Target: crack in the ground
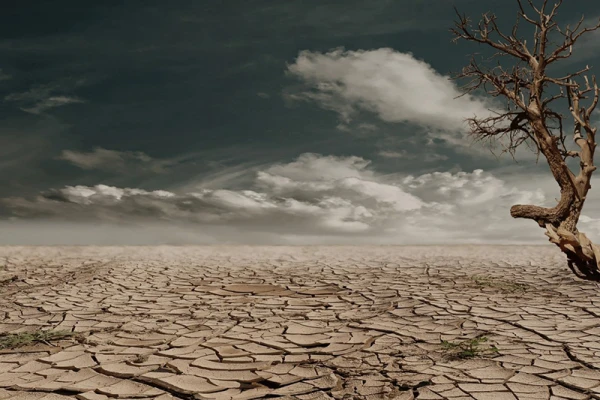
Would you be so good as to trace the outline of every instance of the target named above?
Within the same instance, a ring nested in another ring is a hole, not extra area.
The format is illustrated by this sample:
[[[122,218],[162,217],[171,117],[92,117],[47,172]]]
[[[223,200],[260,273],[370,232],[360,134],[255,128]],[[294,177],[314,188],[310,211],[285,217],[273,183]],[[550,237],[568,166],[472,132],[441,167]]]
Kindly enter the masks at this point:
[[[595,347],[553,339],[551,331],[539,332],[536,327],[546,325],[539,319],[554,312],[557,330],[590,330],[589,343],[597,333],[599,312],[594,304],[587,307],[580,296],[592,290],[576,283],[564,290],[573,290],[569,296],[539,298],[538,291],[523,298],[490,288],[479,290],[467,286],[469,274],[490,274],[476,262],[446,255],[438,257],[395,257],[393,262],[386,261],[395,250],[387,250],[374,260],[363,254],[331,260],[320,256],[310,263],[302,261],[277,265],[276,259],[243,262],[222,252],[204,262],[174,263],[165,256],[146,262],[129,250],[120,265],[115,256],[100,269],[98,262],[86,262],[73,272],[73,263],[81,261],[76,257],[52,262],[49,285],[61,285],[59,290],[25,283],[38,283],[40,275],[31,268],[25,269],[31,280],[13,285],[24,290],[11,293],[7,310],[0,315],[12,330],[20,322],[34,330],[37,318],[43,327],[62,325],[71,332],[82,328],[88,335],[98,334],[97,343],[82,341],[88,346],[99,346],[112,340],[141,340],[132,347],[144,347],[143,335],[173,335],[171,341],[198,330],[195,318],[211,330],[210,345],[194,344],[196,348],[209,349],[216,354],[215,362],[228,363],[269,360],[269,356],[259,357],[249,351],[247,356],[237,340],[276,351],[281,363],[329,368],[337,378],[338,387],[319,392],[362,399],[367,391],[359,388],[360,381],[367,387],[367,374],[379,374],[386,387],[418,396],[423,387],[440,383],[410,381],[410,375],[439,366],[436,339],[458,340],[484,329],[495,335],[494,340],[517,346],[502,353],[520,358],[521,347],[535,357],[528,364],[542,370],[534,360],[547,361],[546,354],[555,355],[565,363],[564,377],[577,370],[599,371],[592,355]],[[227,293],[226,285],[277,285],[292,292],[278,295],[282,301],[262,301],[269,296],[253,292]],[[596,400],[599,395],[574,384],[574,378],[563,383],[562,372],[552,375],[552,368],[545,368],[549,377],[537,372],[530,374],[548,381],[544,387],[569,389]],[[315,346],[288,345],[287,331],[266,326],[286,326],[287,321],[304,324],[308,335],[314,335]],[[193,398],[137,376],[123,379],[144,384],[184,400]],[[487,264],[497,278],[511,271],[509,262],[495,261]],[[490,364],[517,374],[522,364],[492,360]],[[548,268],[537,272],[549,286],[562,282],[564,277],[552,278]],[[95,330],[92,325],[104,319],[118,321],[112,328]],[[526,283],[531,269],[526,269],[513,281]],[[321,294],[299,293],[312,286],[324,289]],[[330,340],[317,333],[322,326],[329,326]],[[533,344],[545,341],[551,350],[538,350]],[[339,359],[339,364],[350,368],[335,367],[328,360]],[[515,319],[537,321],[527,327]],[[232,348],[240,354],[239,359],[227,353]],[[195,291],[194,285],[214,287]],[[16,272],[20,261],[8,267]],[[272,390],[290,386],[272,384]],[[70,305],[78,311],[55,311],[67,309]],[[296,382],[309,382],[310,378],[299,378]],[[160,350],[178,348],[169,344]],[[468,374],[461,369],[455,369],[457,374]],[[137,260],[132,267],[126,260]],[[243,384],[243,391],[253,386]],[[504,383],[510,392],[519,395]],[[182,247],[177,253],[189,251]],[[395,348],[391,353],[385,346]]]

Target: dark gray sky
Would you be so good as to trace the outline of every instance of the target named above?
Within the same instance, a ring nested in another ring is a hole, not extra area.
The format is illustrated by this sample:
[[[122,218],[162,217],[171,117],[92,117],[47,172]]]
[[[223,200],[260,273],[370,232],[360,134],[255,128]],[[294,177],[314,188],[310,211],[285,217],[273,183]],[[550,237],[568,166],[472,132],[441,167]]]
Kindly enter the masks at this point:
[[[517,165],[507,156],[497,159],[480,146],[469,146],[460,125],[463,118],[486,110],[492,104],[481,98],[453,100],[459,89],[447,77],[467,63],[469,53],[483,50],[471,43],[452,44],[449,30],[455,17],[453,7],[476,18],[484,11],[494,11],[504,25],[513,23],[517,2],[506,0],[304,0],[200,1],[106,0],[92,5],[79,1],[17,1],[0,13],[0,170],[0,193],[3,203],[0,243],[326,243],[373,243],[454,242],[530,240],[542,235],[527,221],[512,221],[507,212],[513,201],[551,202],[558,194],[543,165],[535,166],[535,159],[523,152]],[[600,67],[600,35],[593,34],[575,50],[577,56],[556,70],[557,74],[588,64]],[[568,0],[561,10],[559,22],[574,22],[583,14],[592,22],[600,16],[600,3],[587,0]],[[599,207],[588,211],[590,235],[598,234]]]

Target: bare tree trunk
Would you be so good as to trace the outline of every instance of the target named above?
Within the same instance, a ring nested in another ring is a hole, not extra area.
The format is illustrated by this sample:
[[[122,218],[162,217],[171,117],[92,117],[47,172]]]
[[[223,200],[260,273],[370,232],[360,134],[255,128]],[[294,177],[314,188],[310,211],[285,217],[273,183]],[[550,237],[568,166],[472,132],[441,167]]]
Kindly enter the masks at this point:
[[[580,278],[600,281],[600,247],[592,243],[584,233],[578,231],[577,226],[588,190],[592,187],[589,183],[593,169],[586,172],[585,168],[587,160],[585,154],[582,154],[582,164],[585,164],[577,177],[568,169],[555,140],[549,133],[542,120],[530,121],[540,148],[546,158],[551,171],[561,190],[561,197],[557,205],[551,209],[533,205],[514,205],[511,209],[511,217],[532,219],[545,229],[550,242],[555,243],[567,257],[569,267]]]
[[[550,208],[533,205],[514,205],[511,209],[511,215],[515,218],[532,219],[545,229],[550,241],[558,246],[567,255],[569,268],[580,278],[600,281],[600,247],[595,245],[576,227],[589,189],[592,174],[596,168],[593,163],[597,128],[591,125],[591,116],[600,100],[600,89],[594,76],[588,77],[589,66],[558,78],[549,74],[546,67],[572,56],[573,45],[584,35],[600,29],[600,20],[593,26],[583,27],[584,17],[573,27],[560,28],[555,19],[563,0],[555,0],[551,6],[549,0],[540,0],[540,5],[536,7],[535,1],[527,0],[531,10],[526,11],[523,0],[516,0],[520,11],[511,33],[502,32],[493,13],[485,13],[474,27],[468,17],[457,13],[458,19],[453,30],[456,40],[462,39],[487,46],[497,51],[491,58],[509,56],[514,62],[511,68],[505,68],[499,62],[491,68],[481,64],[473,57],[470,62],[456,78],[466,78],[470,80],[465,87],[465,94],[482,89],[492,97],[504,97],[508,102],[504,112],[485,117],[475,117],[467,119],[473,136],[479,139],[508,139],[507,151],[513,154],[518,147],[530,140],[535,142],[536,150],[545,156],[552,174],[559,186],[561,195],[557,205]],[[554,102],[562,99],[567,100],[574,127],[572,138],[579,150],[570,150],[565,144],[567,135],[563,129],[564,115],[552,108]],[[534,28],[533,40],[528,44],[518,33],[519,21],[524,21]],[[576,177],[565,161],[569,157],[579,159],[579,170]],[[549,39],[553,35],[562,36],[562,43],[555,43]],[[581,102],[587,99],[587,108]],[[550,87],[554,88],[554,94],[550,94]],[[552,122],[559,125],[549,127]]]
[[[591,280],[600,281],[600,267],[599,263],[600,257],[600,247],[592,243],[583,232],[579,232],[576,228],[572,233],[562,226],[557,228],[552,225],[548,224],[546,234],[551,242],[556,244],[567,256],[569,266],[574,273],[581,278]]]
[[[579,232],[576,226],[582,210],[583,205],[583,201],[576,200],[571,204],[566,214],[551,212],[559,209],[559,206],[552,209],[546,209],[538,206],[516,205],[511,208],[511,215],[516,218],[522,217],[536,220],[540,226],[544,227],[550,242],[555,243],[567,256],[569,268],[579,277],[584,279],[600,281],[600,247],[592,243],[590,239],[582,232]],[[543,210],[536,214],[537,210]]]

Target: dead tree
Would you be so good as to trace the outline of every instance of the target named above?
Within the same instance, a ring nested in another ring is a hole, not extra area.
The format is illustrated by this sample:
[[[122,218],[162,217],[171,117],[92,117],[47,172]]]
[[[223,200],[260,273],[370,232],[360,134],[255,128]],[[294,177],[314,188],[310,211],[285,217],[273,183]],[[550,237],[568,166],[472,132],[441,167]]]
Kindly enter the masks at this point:
[[[458,18],[452,31],[455,41],[462,39],[489,47],[495,54],[482,62],[477,62],[474,57],[456,78],[469,80],[463,89],[465,94],[481,91],[506,101],[506,107],[487,116],[467,119],[473,138],[504,142],[505,150],[513,154],[518,147],[525,144],[544,156],[553,176],[560,188],[561,195],[556,206],[549,208],[533,205],[515,205],[510,208],[511,217],[535,220],[545,230],[545,234],[566,254],[570,268],[579,278],[600,281],[600,246],[593,244],[584,233],[578,231],[577,225],[590,185],[591,174],[597,169],[593,162],[596,145],[595,138],[597,129],[589,120],[599,101],[599,88],[594,76],[588,77],[589,66],[561,76],[551,76],[550,69],[572,56],[573,46],[585,35],[600,28],[600,22],[585,28],[583,16],[573,27],[560,28],[556,19],[562,0],[551,6],[544,0],[538,6],[534,0],[517,0],[518,8],[517,19],[510,33],[500,30],[495,14],[485,13],[477,25],[473,26],[469,18],[457,12]],[[532,40],[529,44],[519,36],[519,22],[531,29]],[[580,167],[573,172],[566,161],[570,158],[578,159]],[[573,133],[564,132],[563,126],[573,124]],[[566,141],[571,134],[575,146],[570,147]],[[491,68],[489,61],[496,62]]]

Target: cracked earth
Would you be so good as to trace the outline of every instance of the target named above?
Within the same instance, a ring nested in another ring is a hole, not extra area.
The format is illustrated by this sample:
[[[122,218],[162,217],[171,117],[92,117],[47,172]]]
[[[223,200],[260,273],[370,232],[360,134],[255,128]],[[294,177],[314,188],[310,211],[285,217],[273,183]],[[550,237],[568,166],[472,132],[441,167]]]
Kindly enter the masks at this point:
[[[600,298],[597,284],[574,279],[558,249],[548,245],[531,247],[485,246],[399,247],[0,247],[0,334],[13,334],[43,330],[68,331],[76,334],[59,340],[34,343],[24,347],[0,349],[0,399],[61,399],[102,400],[111,398],[148,399],[394,399],[398,400],[469,399],[600,399]],[[485,337],[472,354],[461,353],[461,345]]]

